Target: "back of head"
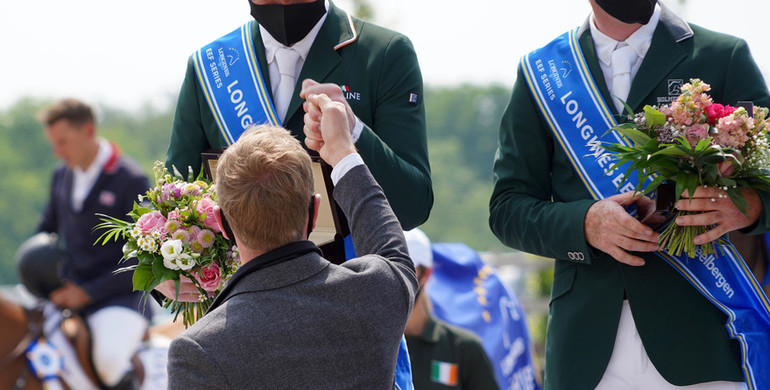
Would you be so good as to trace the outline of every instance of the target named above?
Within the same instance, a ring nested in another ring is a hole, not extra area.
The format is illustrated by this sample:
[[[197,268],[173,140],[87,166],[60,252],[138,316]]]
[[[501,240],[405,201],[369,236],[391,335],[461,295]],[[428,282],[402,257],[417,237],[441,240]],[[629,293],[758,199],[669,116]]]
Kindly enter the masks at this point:
[[[265,251],[303,239],[310,200],[313,194],[313,181],[311,160],[309,154],[287,130],[276,126],[261,125],[250,127],[234,144],[227,148],[217,163],[216,186],[218,202],[234,233],[244,246]]]
[[[59,101],[46,109],[40,114],[39,120],[45,125],[49,126],[60,120],[66,120],[76,127],[81,126],[89,122],[94,122],[94,116],[92,108],[88,105],[76,99],[68,98]]]

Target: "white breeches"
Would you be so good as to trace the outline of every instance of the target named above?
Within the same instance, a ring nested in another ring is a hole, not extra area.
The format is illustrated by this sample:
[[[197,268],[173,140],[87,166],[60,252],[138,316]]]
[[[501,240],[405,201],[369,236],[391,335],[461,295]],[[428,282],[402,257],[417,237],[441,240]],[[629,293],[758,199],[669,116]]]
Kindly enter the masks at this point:
[[[141,345],[144,336],[148,326],[148,322],[139,312],[124,307],[110,306],[99,310],[88,316],[87,321],[91,332],[94,366],[102,381],[108,386],[115,386],[131,368],[131,358]]]
[[[602,379],[596,388],[598,390],[652,389],[661,390],[743,390],[747,389],[746,383],[720,381],[704,383],[686,386],[676,386],[671,384],[664,379],[649,359],[636,328],[628,301],[624,301],[612,356]]]

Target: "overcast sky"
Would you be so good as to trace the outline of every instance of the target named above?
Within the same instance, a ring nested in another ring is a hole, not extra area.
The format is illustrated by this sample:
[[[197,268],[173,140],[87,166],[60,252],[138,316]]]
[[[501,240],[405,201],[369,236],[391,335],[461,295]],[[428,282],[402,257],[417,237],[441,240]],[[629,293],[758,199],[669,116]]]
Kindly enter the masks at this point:
[[[23,96],[50,97],[74,96],[95,104],[106,104],[117,108],[133,109],[146,102],[165,102],[178,92],[189,55],[200,46],[234,29],[250,18],[247,0],[134,0],[128,1],[80,0],[56,1],[51,0],[21,1],[4,0],[0,5],[0,109],[4,109]],[[375,22],[408,35],[415,45],[426,84],[499,83],[512,87],[517,62],[521,55],[546,43],[555,36],[582,23],[589,11],[588,0],[546,0],[534,1],[512,0],[369,0],[375,7]],[[754,0],[719,1],[715,0],[668,0],[668,4],[693,23],[745,38],[765,75],[770,75],[770,34],[767,29],[770,2]],[[338,0],[337,4],[349,9],[349,0]]]

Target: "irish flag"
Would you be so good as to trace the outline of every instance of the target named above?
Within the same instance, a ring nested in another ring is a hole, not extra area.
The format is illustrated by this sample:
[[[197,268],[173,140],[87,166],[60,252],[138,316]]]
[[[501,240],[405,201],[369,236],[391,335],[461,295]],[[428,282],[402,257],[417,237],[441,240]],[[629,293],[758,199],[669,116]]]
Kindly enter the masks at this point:
[[[432,361],[432,369],[431,378],[433,382],[440,383],[445,385],[454,386],[458,384],[458,368],[457,364],[445,362],[436,361]]]

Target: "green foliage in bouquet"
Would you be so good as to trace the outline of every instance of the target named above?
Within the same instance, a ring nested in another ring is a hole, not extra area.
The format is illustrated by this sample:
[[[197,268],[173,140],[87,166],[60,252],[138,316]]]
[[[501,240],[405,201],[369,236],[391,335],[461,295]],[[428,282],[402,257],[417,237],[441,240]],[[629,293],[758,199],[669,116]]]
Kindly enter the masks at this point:
[[[223,236],[215,219],[216,194],[215,186],[200,177],[193,181],[191,176],[186,181],[178,171],[172,176],[161,162],[156,162],[153,169],[156,185],[143,195],[128,214],[132,222],[101,214],[102,223],[94,228],[105,230],[97,241],[104,244],[112,240],[126,240],[121,261],[136,258],[139,263],[118,270],[117,272],[133,272],[133,286],[135,291],[142,291],[148,294],[159,284],[168,281],[175,281],[177,300],[179,296],[180,277],[185,277],[190,279],[200,292],[196,302],[185,302],[165,298],[162,305],[170,309],[176,318],[181,313],[185,327],[189,326],[202,316],[241,263],[237,248]]]
[[[721,189],[739,210],[747,215],[747,203],[741,191],[742,187],[770,192],[770,148],[768,138],[768,108],[754,106],[750,114],[743,106],[737,108],[714,103],[707,93],[711,87],[697,78],[682,86],[682,94],[669,105],[644,107],[644,111],[631,116],[632,121],[621,124],[612,129],[628,140],[628,145],[620,144],[602,145],[615,159],[611,171],[624,165],[624,182],[635,174],[638,181],[636,192],[646,196],[665,183],[675,183],[675,201],[679,200],[685,189],[691,200],[698,186],[707,186]],[[674,221],[677,216],[695,213],[677,210],[662,233],[659,242],[662,249],[678,256],[683,252],[694,258],[696,246],[693,242],[694,237],[707,231],[711,227],[701,226],[678,226]],[[700,246],[704,253],[714,253],[717,246],[713,242]]]

